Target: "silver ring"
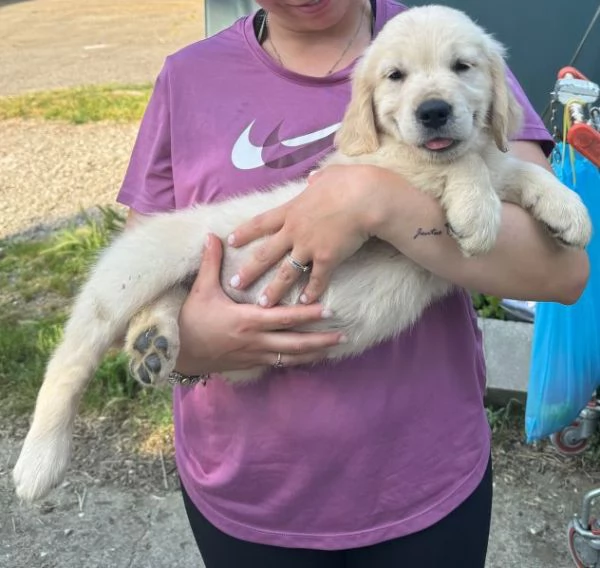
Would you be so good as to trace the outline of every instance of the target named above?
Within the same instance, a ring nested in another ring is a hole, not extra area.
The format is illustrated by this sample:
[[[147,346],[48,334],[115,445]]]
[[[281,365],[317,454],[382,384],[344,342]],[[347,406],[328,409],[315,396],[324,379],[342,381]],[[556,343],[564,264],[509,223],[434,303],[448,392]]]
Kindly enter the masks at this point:
[[[298,271],[304,273],[309,272],[312,266],[312,264],[311,263],[303,264],[298,261],[290,254],[286,255],[286,259],[291,266]]]
[[[273,365],[274,368],[279,369],[284,367],[284,363],[282,361],[282,356],[281,352],[278,352],[276,361]]]

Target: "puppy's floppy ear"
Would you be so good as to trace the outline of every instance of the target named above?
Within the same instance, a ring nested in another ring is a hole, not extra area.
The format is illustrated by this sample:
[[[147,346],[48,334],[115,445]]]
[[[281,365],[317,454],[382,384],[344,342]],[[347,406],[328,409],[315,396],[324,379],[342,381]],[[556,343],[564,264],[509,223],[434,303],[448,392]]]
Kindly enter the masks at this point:
[[[374,86],[368,75],[368,67],[364,57],[358,62],[353,75],[351,99],[344,116],[342,123],[335,136],[335,145],[344,155],[355,156],[376,151],[379,146],[379,140],[376,125],[373,96]]]
[[[505,50],[501,44],[489,37],[488,55],[492,80],[492,102],[489,111],[489,118],[492,135],[498,148],[504,152],[508,151],[508,144],[511,137],[518,133],[522,120],[522,109],[515,97],[507,78],[507,70],[504,58]]]

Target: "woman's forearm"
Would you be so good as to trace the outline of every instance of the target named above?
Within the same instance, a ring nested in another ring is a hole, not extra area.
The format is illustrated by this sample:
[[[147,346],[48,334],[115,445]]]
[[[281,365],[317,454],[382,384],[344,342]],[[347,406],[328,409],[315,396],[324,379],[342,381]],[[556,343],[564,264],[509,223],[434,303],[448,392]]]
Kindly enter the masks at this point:
[[[447,233],[444,213],[438,201],[414,189],[403,190],[399,199],[393,199],[393,186],[407,183],[389,172],[380,171],[381,187],[390,193],[381,216],[376,217],[376,224],[371,233],[395,246],[404,254],[428,270],[464,288],[496,296],[543,301],[554,301],[568,304],[577,301],[584,288],[589,274],[588,255],[583,251],[564,247],[556,243],[541,225],[534,220],[526,211],[515,205],[503,204],[501,229],[494,247],[490,252],[480,256],[464,258],[454,239]]]

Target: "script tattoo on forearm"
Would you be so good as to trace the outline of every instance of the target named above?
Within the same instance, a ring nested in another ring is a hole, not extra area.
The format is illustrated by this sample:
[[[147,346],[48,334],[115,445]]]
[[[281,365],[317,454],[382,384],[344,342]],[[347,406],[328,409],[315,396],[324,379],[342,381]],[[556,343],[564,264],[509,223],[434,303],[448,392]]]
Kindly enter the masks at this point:
[[[430,229],[426,230],[421,227],[417,228],[412,240],[422,237],[435,236],[440,236],[444,233],[449,236],[453,236],[455,233],[450,224],[446,222],[444,226],[445,231],[441,229],[434,227]]]

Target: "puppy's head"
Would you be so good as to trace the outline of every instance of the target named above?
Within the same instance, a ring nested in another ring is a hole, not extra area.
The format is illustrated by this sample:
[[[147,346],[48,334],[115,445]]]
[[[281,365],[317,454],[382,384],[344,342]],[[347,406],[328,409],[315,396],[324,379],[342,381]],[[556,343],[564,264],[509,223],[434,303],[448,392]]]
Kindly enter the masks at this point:
[[[491,137],[499,148],[506,152],[509,138],[517,132],[520,125],[521,110],[507,83],[503,47],[462,12],[442,6],[425,6],[408,10],[389,21],[358,63],[354,73],[351,100],[336,138],[337,147],[348,156],[374,152],[386,136],[430,159],[452,160],[466,152],[483,136]]]

